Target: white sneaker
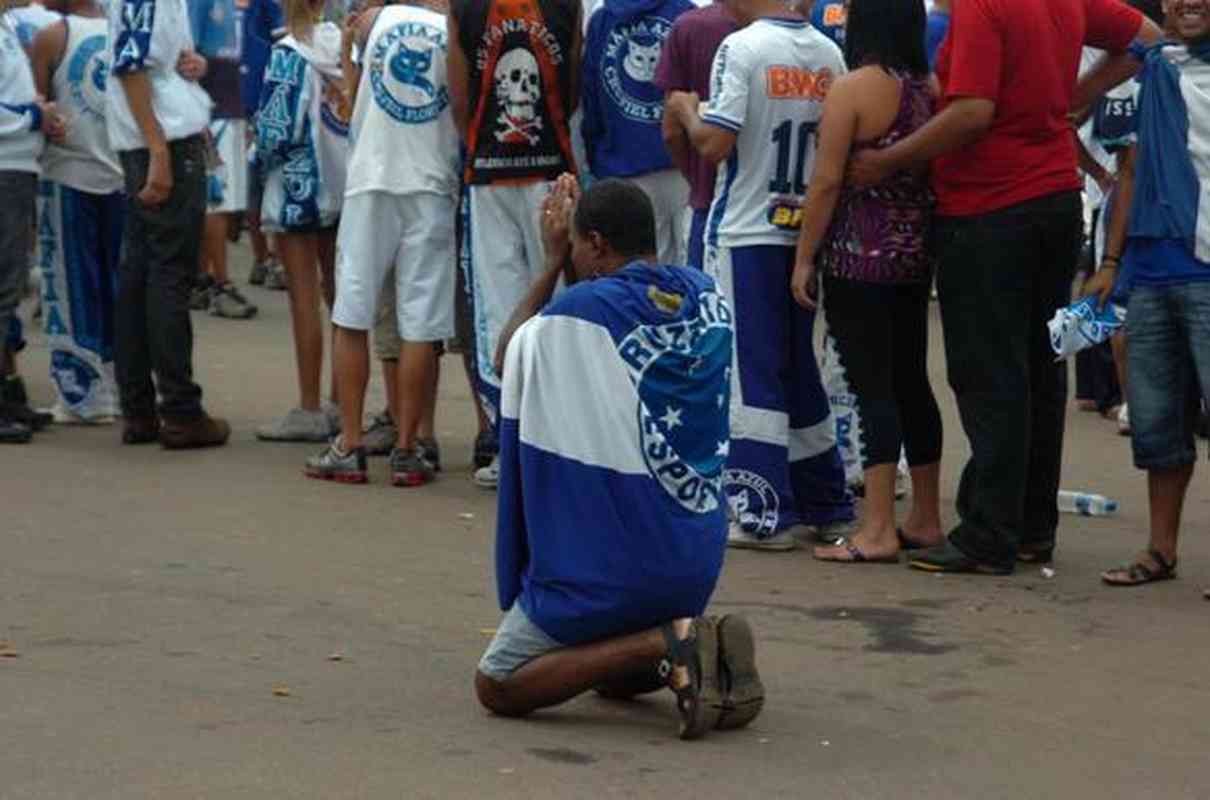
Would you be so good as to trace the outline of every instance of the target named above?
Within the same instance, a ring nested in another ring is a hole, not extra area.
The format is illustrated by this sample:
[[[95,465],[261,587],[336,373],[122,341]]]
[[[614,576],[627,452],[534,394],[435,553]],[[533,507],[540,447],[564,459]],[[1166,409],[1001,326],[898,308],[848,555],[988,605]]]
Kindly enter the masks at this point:
[[[1117,422],[1119,435],[1124,436],[1131,436],[1132,430],[1129,413],[1128,405],[1124,402],[1119,409]]]
[[[71,410],[60,399],[51,407],[40,411],[44,413],[52,414],[54,424],[67,425],[111,425],[116,421],[117,415],[112,408],[102,408],[95,414],[87,416],[81,415]]]
[[[791,528],[766,537],[759,537],[745,531],[735,522],[730,522],[728,531],[727,546],[738,549],[745,549],[769,551],[789,551],[798,548],[798,543]]]
[[[475,471],[473,478],[474,483],[481,488],[492,490],[497,489],[499,481],[499,455],[493,457],[492,461],[486,466]]]
[[[263,441],[309,442],[320,443],[328,442],[331,437],[330,420],[323,411],[308,411],[301,408],[294,408],[281,418],[271,423],[258,427],[256,431],[257,438]]]

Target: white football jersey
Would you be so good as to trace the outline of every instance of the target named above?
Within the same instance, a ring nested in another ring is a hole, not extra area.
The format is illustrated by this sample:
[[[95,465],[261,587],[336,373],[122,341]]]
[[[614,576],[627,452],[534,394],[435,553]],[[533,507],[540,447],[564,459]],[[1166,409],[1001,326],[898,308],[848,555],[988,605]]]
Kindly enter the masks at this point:
[[[714,59],[711,80],[711,98],[702,120],[737,133],[736,145],[726,163],[720,166],[706,233],[709,246],[793,245],[797,238],[807,181],[811,175],[823,102],[833,80],[846,71],[842,53],[832,41],[801,18],[763,18],[725,38]]]

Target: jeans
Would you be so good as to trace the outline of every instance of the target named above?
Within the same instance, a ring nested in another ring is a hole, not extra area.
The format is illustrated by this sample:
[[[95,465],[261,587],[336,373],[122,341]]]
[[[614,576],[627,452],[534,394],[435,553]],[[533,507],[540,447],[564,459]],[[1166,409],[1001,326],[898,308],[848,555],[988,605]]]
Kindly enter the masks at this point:
[[[967,556],[989,565],[1012,568],[1020,547],[1053,548],[1058,521],[1057,499],[1065,422],[1066,366],[1055,361],[1046,323],[1068,300],[1082,235],[1081,204],[1077,192],[1047,196],[984,215],[938,219],[936,229],[939,264],[938,283],[949,378],[972,453],[961,478],[957,507],[962,522],[950,533],[950,541]]]
[[[0,367],[6,367],[6,354],[3,349],[8,342],[16,310],[23,296],[30,266],[37,179],[35,173],[0,170]]]
[[[1202,397],[1210,397],[1210,282],[1195,282],[1165,287],[1136,285],[1132,290],[1127,313],[1129,335],[1127,340],[1128,386],[1134,460],[1137,467],[1148,470],[1164,470],[1193,464],[1197,456],[1194,433],[1199,418]]]
[[[128,197],[119,278],[119,294],[115,324],[115,362],[123,415],[128,418],[146,418],[156,416],[156,391],[160,397],[159,414],[163,417],[188,420],[202,415],[201,389],[192,379],[193,337],[188,300],[197,272],[207,198],[206,169],[202,136],[193,136],[169,143],[174,185],[165,203],[149,208],[137,198],[145,183],[149,165],[148,149],[120,152]]]

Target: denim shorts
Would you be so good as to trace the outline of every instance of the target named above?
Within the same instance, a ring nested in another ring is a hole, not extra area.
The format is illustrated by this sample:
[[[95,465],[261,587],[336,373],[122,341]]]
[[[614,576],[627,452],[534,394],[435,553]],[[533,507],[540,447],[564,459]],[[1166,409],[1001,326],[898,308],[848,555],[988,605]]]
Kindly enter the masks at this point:
[[[478,666],[479,672],[496,681],[503,682],[525,664],[542,655],[564,646],[549,636],[529,620],[519,604],[515,603],[504,616],[493,639]]]
[[[1202,397],[1210,397],[1210,282],[1192,282],[1171,286],[1137,286],[1132,289],[1127,312],[1128,398],[1135,466],[1147,470],[1162,470],[1193,464],[1197,458],[1195,431]]]

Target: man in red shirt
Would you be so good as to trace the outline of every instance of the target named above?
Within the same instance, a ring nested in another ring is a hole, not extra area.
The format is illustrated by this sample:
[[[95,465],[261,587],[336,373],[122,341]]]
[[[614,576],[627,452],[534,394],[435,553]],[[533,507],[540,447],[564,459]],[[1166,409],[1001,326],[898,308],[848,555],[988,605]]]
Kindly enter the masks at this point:
[[[932,166],[932,184],[937,196],[936,242],[948,375],[973,452],[961,479],[957,505],[962,520],[942,546],[920,552],[910,564],[928,571],[1011,573],[1016,561],[1049,562],[1054,548],[1066,398],[1066,367],[1055,363],[1045,322],[1068,300],[1082,229],[1075,136],[1067,114],[1138,69],[1125,51],[1136,37],[1149,44],[1161,36],[1158,27],[1118,0],[959,0],[954,6],[949,35],[938,54],[936,70],[943,91],[939,112],[930,123],[889,149],[866,151],[853,159],[851,179],[867,185],[899,170]],[[1105,60],[1076,86],[1081,49],[1084,44],[1108,51]]]

